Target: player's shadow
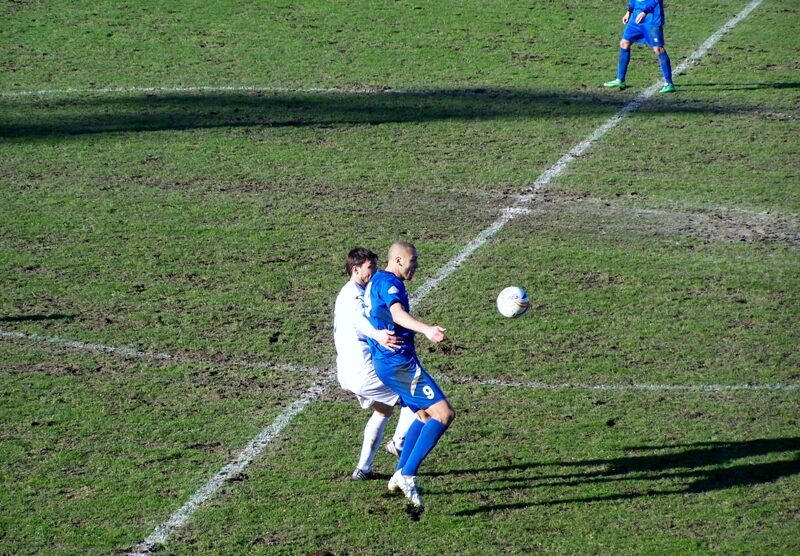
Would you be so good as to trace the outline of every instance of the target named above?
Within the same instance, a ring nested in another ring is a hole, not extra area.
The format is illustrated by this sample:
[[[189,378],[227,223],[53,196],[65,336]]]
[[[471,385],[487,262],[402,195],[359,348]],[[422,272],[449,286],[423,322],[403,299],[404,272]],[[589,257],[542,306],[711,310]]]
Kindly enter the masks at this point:
[[[55,313],[53,314],[38,314],[26,315],[4,316],[0,316],[0,323],[30,322],[52,320],[74,320],[75,315]]]
[[[633,94],[602,91],[546,91],[494,88],[466,89],[420,91],[338,92],[234,92],[95,94],[62,97],[58,99],[21,97],[0,99],[0,138],[22,139],[120,132],[135,132],[229,128],[327,127],[341,125],[374,125],[451,120],[534,119],[562,120],[570,118],[583,119],[613,115],[633,99]],[[653,102],[648,107],[648,113],[663,111],[698,112],[741,112],[748,109],[742,106],[725,108],[687,101],[683,102]]]
[[[493,502],[455,513],[458,515],[475,515],[493,511],[605,501],[626,500],[646,497],[690,493],[700,493],[772,482],[782,477],[800,474],[800,436],[737,442],[711,442],[658,446],[644,446],[625,449],[634,455],[611,459],[597,459],[572,462],[556,462],[545,464],[522,464],[514,467],[523,470],[547,466],[566,468],[588,468],[582,471],[558,474],[527,475],[523,477],[505,477],[497,480],[498,486],[492,486],[492,482],[470,491],[462,490],[457,492],[476,492],[491,497],[492,491],[504,495],[537,488],[562,489],[567,493],[571,488],[594,484],[622,484],[621,492],[595,496],[568,496],[528,502],[498,503]],[[751,463],[743,460],[768,455],[781,457],[776,461]],[[502,466],[484,471],[500,471],[511,466]],[[657,484],[681,484],[676,488]],[[642,484],[638,490],[631,490],[633,484]],[[659,452],[639,455],[635,452]]]
[[[726,82],[711,82],[709,83],[689,83],[681,84],[679,88],[688,90],[695,89],[717,89],[729,91],[734,90],[754,90],[777,89],[795,89],[800,88],[800,82],[782,82],[744,83],[738,82],[734,83]]]

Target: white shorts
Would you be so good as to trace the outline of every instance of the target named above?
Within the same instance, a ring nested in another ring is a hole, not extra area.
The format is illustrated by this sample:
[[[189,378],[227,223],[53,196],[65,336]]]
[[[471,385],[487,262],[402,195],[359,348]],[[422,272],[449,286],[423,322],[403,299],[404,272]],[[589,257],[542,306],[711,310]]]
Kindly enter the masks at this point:
[[[399,396],[389,388],[378,378],[373,369],[368,370],[370,371],[355,377],[351,376],[346,376],[341,373],[338,374],[339,382],[343,389],[350,391],[355,395],[362,409],[369,409],[376,401],[388,406],[393,406],[398,402]]]

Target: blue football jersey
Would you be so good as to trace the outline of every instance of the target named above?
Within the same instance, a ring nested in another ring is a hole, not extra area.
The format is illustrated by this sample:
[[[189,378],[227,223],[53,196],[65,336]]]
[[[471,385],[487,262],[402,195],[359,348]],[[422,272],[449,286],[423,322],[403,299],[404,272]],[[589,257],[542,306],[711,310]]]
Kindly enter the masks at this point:
[[[637,16],[641,11],[646,13],[645,19],[641,23],[642,25],[655,26],[665,26],[665,21],[663,5],[663,0],[629,0],[627,9],[631,11],[630,21],[635,22]]]
[[[374,327],[380,330],[388,329],[395,332],[396,337],[402,341],[402,346],[393,350],[387,349],[369,337],[368,340],[374,359],[379,359],[398,354],[415,355],[414,332],[394,323],[390,310],[391,306],[395,303],[400,303],[405,310],[409,311],[409,301],[407,292],[403,281],[392,273],[382,270],[374,274],[367,286],[364,298],[367,310],[367,316]]]

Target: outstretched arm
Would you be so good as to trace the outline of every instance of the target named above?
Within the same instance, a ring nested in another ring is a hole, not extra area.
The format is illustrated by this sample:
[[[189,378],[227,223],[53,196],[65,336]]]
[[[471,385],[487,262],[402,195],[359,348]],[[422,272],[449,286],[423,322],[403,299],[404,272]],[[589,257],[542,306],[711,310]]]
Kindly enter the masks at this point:
[[[393,321],[397,324],[407,329],[424,334],[432,343],[439,343],[445,339],[445,329],[437,325],[432,326],[416,319],[407,312],[403,307],[401,303],[393,303],[390,308]]]

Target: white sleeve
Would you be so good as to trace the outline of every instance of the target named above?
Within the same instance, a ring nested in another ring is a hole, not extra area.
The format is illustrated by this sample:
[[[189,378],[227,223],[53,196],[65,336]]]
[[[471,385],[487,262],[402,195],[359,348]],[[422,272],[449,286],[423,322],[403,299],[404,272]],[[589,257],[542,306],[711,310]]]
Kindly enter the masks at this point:
[[[376,338],[378,331],[370,322],[366,316],[365,307],[361,298],[356,299],[358,300],[354,300],[353,307],[355,312],[354,319],[354,325],[359,334],[377,340]]]

